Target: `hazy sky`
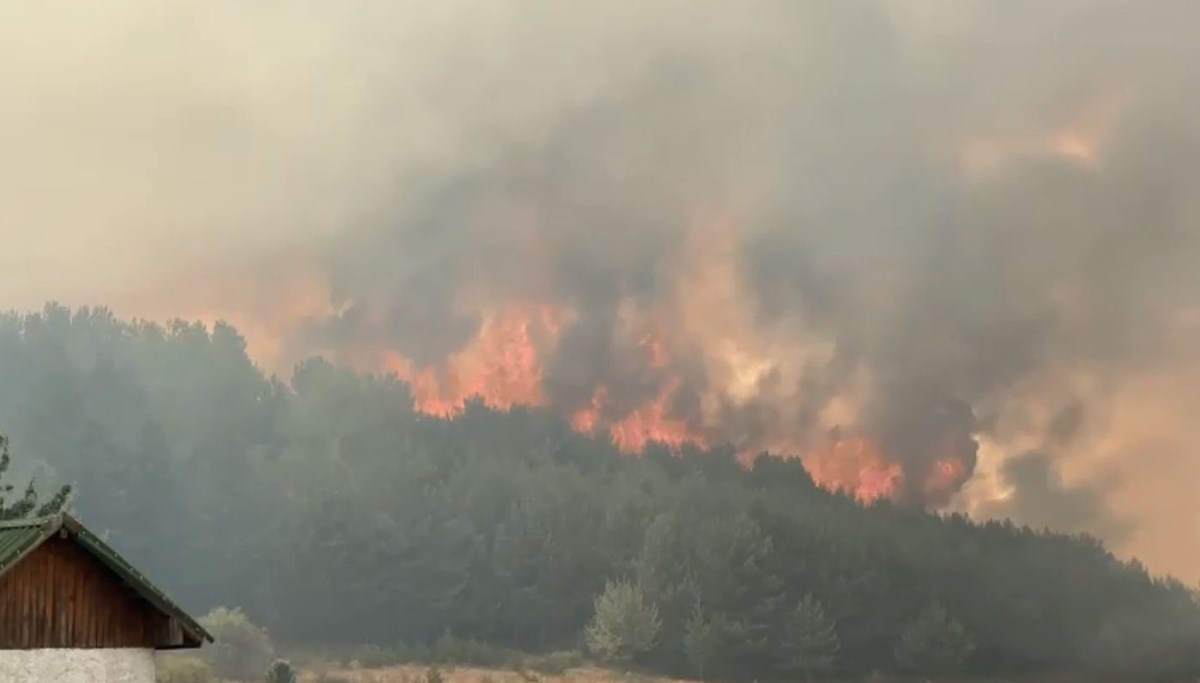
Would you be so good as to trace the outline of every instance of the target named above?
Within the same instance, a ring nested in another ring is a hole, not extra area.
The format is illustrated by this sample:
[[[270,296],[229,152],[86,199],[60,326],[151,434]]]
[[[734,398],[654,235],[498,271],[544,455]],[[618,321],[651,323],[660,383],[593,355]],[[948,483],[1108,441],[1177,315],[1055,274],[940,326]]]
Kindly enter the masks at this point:
[[[1103,535],[1158,567],[1200,580],[1200,440],[1187,417],[1200,396],[1200,194],[1197,43],[1190,34],[1200,14],[1194,2],[907,0],[574,2],[137,0],[0,2],[0,306],[23,309],[47,302],[107,305],[126,315],[230,317],[268,367],[314,349],[369,342],[419,359],[467,343],[483,310],[514,299],[567,306],[580,316],[550,365],[552,401],[577,409],[596,376],[624,385],[631,400],[646,398],[615,331],[631,317],[664,319],[685,392],[673,409],[706,435],[757,444],[803,437],[835,405],[851,401],[859,425],[883,433],[900,458],[919,464],[939,438],[966,428],[980,439],[976,474],[954,506]]]

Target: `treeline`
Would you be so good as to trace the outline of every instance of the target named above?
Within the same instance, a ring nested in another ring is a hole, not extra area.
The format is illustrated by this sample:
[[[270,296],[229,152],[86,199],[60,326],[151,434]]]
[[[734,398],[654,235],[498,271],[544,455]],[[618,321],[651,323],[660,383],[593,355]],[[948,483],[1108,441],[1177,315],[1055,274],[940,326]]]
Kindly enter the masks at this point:
[[[882,505],[866,508],[816,488],[797,461],[763,457],[748,471],[727,452],[673,454],[654,447],[638,458],[621,457],[609,443],[576,434],[560,420],[534,411],[496,413],[474,404],[452,422],[415,415],[404,383],[358,374],[315,360],[302,364],[286,382],[264,376],[246,356],[242,339],[228,326],[128,324],[103,311],[49,307],[37,314],[0,318],[0,430],[11,436],[18,472],[47,484],[78,483],[77,512],[197,613],[216,605],[240,605],[282,641],[323,646],[427,644],[447,635],[532,652],[584,647],[664,673],[746,681],[891,671],[1003,674],[1085,672],[1171,679],[1200,675],[1200,609],[1191,590],[1116,559],[1095,540]]]

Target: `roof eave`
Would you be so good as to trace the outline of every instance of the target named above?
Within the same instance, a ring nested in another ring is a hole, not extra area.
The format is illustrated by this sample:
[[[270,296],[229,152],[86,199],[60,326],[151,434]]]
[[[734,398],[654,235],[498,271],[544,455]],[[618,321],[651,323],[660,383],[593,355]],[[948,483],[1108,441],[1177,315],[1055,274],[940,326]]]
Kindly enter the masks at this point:
[[[64,513],[61,524],[74,538],[76,542],[117,575],[138,594],[162,613],[176,620],[184,631],[198,643],[193,647],[201,647],[204,642],[215,642],[213,636],[201,625],[170,599],[146,577],[139,572],[101,539],[87,529],[83,524],[73,517]]]
[[[27,528],[41,528],[41,533],[32,537],[30,542],[4,564],[0,566],[0,578],[5,575],[62,528],[65,516],[61,513],[52,516],[37,518],[29,518],[18,520],[8,520],[0,523],[0,529]]]

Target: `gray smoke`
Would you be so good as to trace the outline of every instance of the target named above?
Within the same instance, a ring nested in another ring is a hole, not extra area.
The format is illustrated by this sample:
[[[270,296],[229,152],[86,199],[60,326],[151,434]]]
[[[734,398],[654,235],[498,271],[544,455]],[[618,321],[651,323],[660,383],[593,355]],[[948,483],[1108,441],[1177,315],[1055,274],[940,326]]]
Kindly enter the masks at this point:
[[[568,415],[588,405],[599,383],[610,391],[602,419],[617,421],[677,380],[668,410],[708,441],[750,450],[821,441],[834,406],[849,396],[859,403],[851,428],[877,436],[889,456],[904,465],[906,499],[1018,516],[1037,506],[1036,523],[1106,531],[1109,507],[1139,525],[1128,545],[1186,574],[1200,568],[1200,557],[1164,550],[1157,538],[1178,516],[1152,501],[1168,498],[1196,513],[1191,494],[1152,475],[1122,414],[1151,407],[1140,396],[1163,377],[1180,383],[1152,393],[1161,427],[1179,437],[1155,446],[1156,460],[1199,477],[1183,408],[1197,371],[1200,232],[1200,121],[1195,117],[1200,45],[1190,36],[1199,11],[1192,2],[885,0],[612,3],[583,6],[517,0],[485,7],[470,2],[204,3],[117,0],[101,12],[77,1],[0,8],[0,62],[25,66],[0,75],[9,105],[0,114],[0,219],[8,244],[0,281],[6,304],[35,306],[48,297],[148,315],[223,315],[243,324],[250,341],[271,336],[273,368],[318,351],[353,361],[385,348],[428,368],[471,343],[486,311],[514,302],[567,307],[577,314],[543,364],[545,398]],[[771,359],[733,396],[730,370],[712,356],[725,346]],[[931,493],[924,484],[945,456],[965,466],[954,487]],[[672,360],[667,368],[654,364],[629,313],[652,326]],[[730,233],[729,280],[704,259]],[[327,287],[298,307],[295,294],[312,271]],[[996,461],[1032,449],[1039,451],[1036,472]],[[1084,493],[1098,468],[1124,481]],[[1070,504],[1059,507],[1033,502],[1063,490]],[[990,489],[1016,488],[1003,506],[989,501]],[[715,215],[720,231],[696,228]]]
[[[1051,456],[1036,451],[1014,456],[1003,464],[1001,472],[1006,484],[1014,489],[1012,497],[1006,500],[988,503],[982,511],[989,515],[999,517],[1010,517],[1021,523],[1036,528],[1048,527],[1058,531],[1073,533],[1085,533],[1106,538],[1113,543],[1123,542],[1130,531],[1129,521],[1114,513],[1105,502],[1106,486],[1074,486],[1064,483]]]
[[[712,380],[689,355],[703,350],[681,338],[671,343],[675,368],[685,376],[675,416],[701,426],[708,440],[753,447],[816,430],[815,416],[859,369],[877,379],[861,424],[904,464],[913,498],[948,438],[969,474],[976,464],[974,436],[1027,410],[1009,391],[1063,362],[1107,378],[1156,362],[1176,312],[1197,301],[1190,262],[1198,230],[1182,219],[1195,127],[1174,100],[1190,77],[1170,64],[1194,48],[1172,41],[1172,22],[1188,12],[1179,2],[1142,9],[1130,23],[1119,6],[1082,3],[1050,10],[1023,5],[963,7],[959,26],[941,27],[937,11],[920,18],[895,14],[879,1],[808,5],[767,1],[746,7],[742,24],[726,33],[703,20],[679,31],[698,40],[665,43],[619,71],[588,101],[560,107],[552,124],[528,138],[506,139],[488,163],[451,174],[413,205],[408,199],[385,211],[361,242],[333,257],[334,285],[354,303],[331,327],[353,339],[376,338],[422,365],[432,365],[474,337],[479,320],[455,311],[454,301],[466,291],[483,291],[495,301],[529,300],[567,305],[581,314],[549,361],[546,382],[552,402],[570,412],[585,406],[601,382],[615,395],[606,417],[616,420],[656,396],[663,378],[615,335],[620,306],[632,299],[648,309],[671,304],[674,267],[685,250],[695,207],[752,195],[753,219],[738,227],[756,323],[764,331],[791,321],[837,344],[837,362],[807,369],[799,385],[763,392],[760,400],[726,406],[728,420],[705,424],[689,411]],[[1098,134],[1093,164],[1055,153],[1050,138],[1114,92],[1130,86],[1136,94],[1109,131]],[[964,170],[958,151],[973,134],[1014,137],[1012,155],[984,173]],[[1086,422],[1088,397],[1068,396],[1055,407],[1064,416],[1036,429],[1069,444],[1072,423]],[[1020,136],[1046,136],[1041,148],[1021,148]],[[1161,89],[1164,68],[1177,77],[1175,89]],[[803,398],[780,407],[779,393]],[[945,30],[922,41],[920,30]]]

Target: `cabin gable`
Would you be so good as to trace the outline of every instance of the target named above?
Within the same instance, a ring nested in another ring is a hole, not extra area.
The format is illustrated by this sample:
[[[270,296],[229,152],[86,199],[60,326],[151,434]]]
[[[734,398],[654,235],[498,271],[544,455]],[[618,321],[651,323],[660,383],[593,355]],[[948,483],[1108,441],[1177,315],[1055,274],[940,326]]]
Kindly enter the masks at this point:
[[[106,544],[67,514],[46,518],[0,522],[0,650],[155,650],[199,647],[212,636]]]
[[[36,548],[0,579],[0,649],[85,648],[154,648],[171,644],[182,645],[182,634],[177,624],[172,628],[171,619],[157,610],[124,583],[110,570],[89,553],[71,541],[55,536]]]

